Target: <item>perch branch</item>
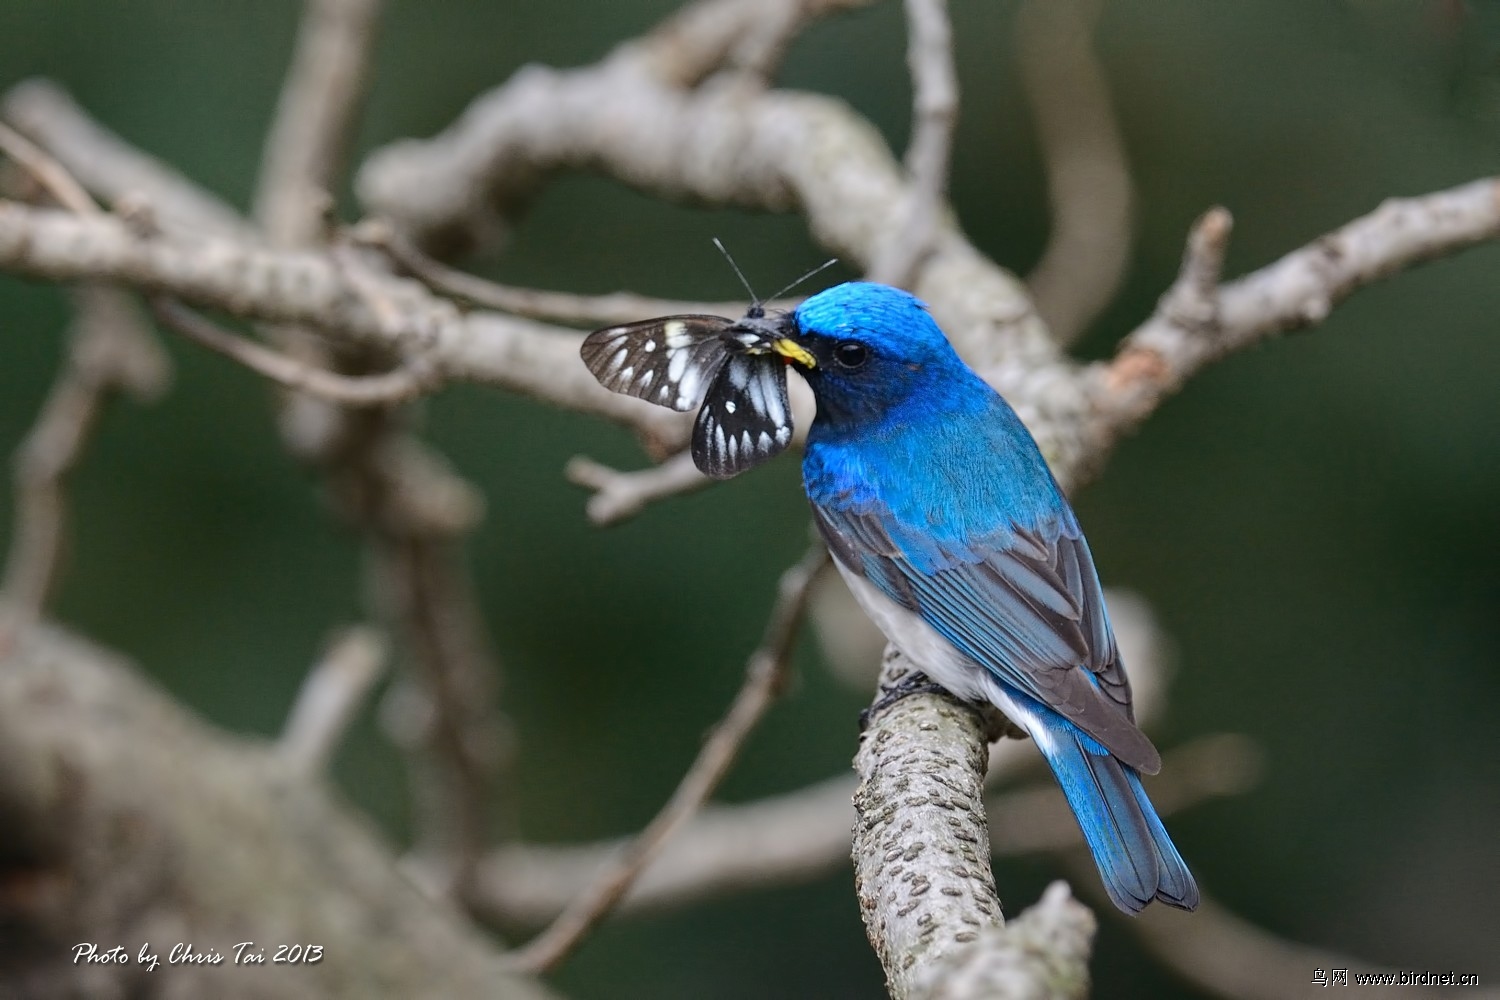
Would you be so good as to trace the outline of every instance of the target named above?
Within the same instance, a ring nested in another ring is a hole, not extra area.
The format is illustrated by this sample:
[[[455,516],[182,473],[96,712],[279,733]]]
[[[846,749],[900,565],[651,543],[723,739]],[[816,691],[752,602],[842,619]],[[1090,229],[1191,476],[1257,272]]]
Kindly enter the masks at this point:
[[[898,999],[935,996],[944,978],[980,968],[1016,970],[1009,954],[1027,950],[1031,926],[1005,927],[990,865],[988,828],[982,793],[988,759],[986,727],[979,712],[942,694],[913,694],[871,716],[854,763],[861,782],[853,800],[857,814],[853,846],[856,891],[868,937],[884,969],[891,994]],[[1030,990],[1044,996],[1082,996],[1088,983],[1087,962],[1093,930],[1092,914],[1065,896],[1044,902],[1046,918],[1069,946],[1053,950],[1045,967],[1028,966]],[[895,684],[915,667],[890,646],[881,675],[881,688]],[[971,995],[999,995],[992,988]]]
[[[783,573],[761,645],[750,657],[743,683],[725,716],[714,728],[667,804],[583,894],[573,900],[548,928],[513,955],[517,968],[537,972],[554,969],[596,924],[624,897],[640,874],[656,858],[670,838],[689,822],[730,770],[746,740],[785,687],[793,649],[812,586],[829,561],[822,543],[814,543],[801,561]]]
[[[1059,344],[1073,343],[1112,300],[1121,285],[1128,262],[1133,226],[1133,190],[1122,137],[1114,115],[1104,69],[1092,47],[1103,0],[1028,0],[1017,13],[1016,54],[1021,80],[1032,111],[1046,174],[1052,230],[1041,258],[1026,280],[1037,309]]]

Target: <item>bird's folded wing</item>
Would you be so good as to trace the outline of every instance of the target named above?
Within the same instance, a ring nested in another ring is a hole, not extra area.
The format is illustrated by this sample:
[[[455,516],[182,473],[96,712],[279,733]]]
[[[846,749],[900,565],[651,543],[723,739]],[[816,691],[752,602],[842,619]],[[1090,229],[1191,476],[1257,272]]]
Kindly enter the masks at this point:
[[[837,559],[899,604],[915,612],[960,651],[1017,692],[1036,699],[1080,727],[1125,762],[1149,774],[1160,768],[1159,754],[1133,722],[1130,692],[1107,616],[1098,579],[1086,543],[1075,525],[1054,522],[1036,530],[1012,528],[963,544],[945,544],[895,523],[887,515],[814,506],[820,529]]]

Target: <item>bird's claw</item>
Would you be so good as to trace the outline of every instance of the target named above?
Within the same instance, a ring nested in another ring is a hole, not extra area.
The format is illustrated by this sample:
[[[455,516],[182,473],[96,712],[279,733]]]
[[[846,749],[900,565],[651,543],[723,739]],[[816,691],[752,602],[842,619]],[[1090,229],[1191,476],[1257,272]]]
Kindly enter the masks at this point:
[[[859,726],[861,734],[865,731],[875,716],[883,712],[898,702],[912,695],[921,693],[947,695],[949,691],[934,682],[922,671],[913,671],[906,674],[894,684],[880,686],[881,696],[872,705],[861,711],[859,718]]]

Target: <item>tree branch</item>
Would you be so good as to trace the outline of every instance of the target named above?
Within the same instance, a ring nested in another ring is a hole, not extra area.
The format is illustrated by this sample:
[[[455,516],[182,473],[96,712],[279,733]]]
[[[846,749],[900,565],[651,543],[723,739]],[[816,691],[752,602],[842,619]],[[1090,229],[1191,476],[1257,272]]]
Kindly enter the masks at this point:
[[[748,660],[744,682],[723,719],[715,727],[669,801],[608,869],[581,895],[572,901],[549,927],[513,955],[515,964],[523,970],[538,972],[554,969],[596,924],[623,898],[637,878],[662,850],[664,844],[689,821],[725,777],[752,731],[782,692],[790,667],[790,659],[812,585],[829,560],[821,542],[815,542],[803,558],[781,576],[777,597],[760,646]]]
[[[904,206],[905,222],[887,238],[870,267],[871,280],[904,287],[909,286],[918,269],[932,251],[940,231],[939,220],[945,210],[953,134],[958,115],[958,84],[953,62],[951,29],[946,0],[905,0],[908,25],[908,64],[913,86],[912,132],[904,163],[910,181]]]
[[[1320,323],[1338,303],[1361,288],[1413,266],[1500,236],[1500,179],[1488,178],[1424,196],[1388,200],[1374,211],[1324,235],[1266,267],[1222,285],[1217,282],[1231,223],[1227,211],[1212,209],[1193,228],[1181,275],[1154,314],[1124,341],[1114,360],[1091,369],[1092,393],[1100,418],[1094,430],[1104,435],[1091,446],[1097,454],[1107,449],[1116,435],[1132,429],[1204,366],[1276,334]]]
[[[893,998],[943,996],[947,977],[982,967],[1020,976],[1037,996],[1083,996],[1088,983],[1087,962],[1093,930],[1093,915],[1061,893],[1048,901],[1031,923],[1005,928],[989,860],[989,837],[981,790],[988,761],[986,725],[979,712],[942,694],[913,694],[871,716],[854,763],[861,780],[854,802],[857,815],[853,847],[856,891],[869,938],[886,973]],[[1046,968],[1017,963],[1011,953],[1024,953],[1038,922],[1067,945],[1048,954]],[[880,686],[897,684],[914,667],[893,647],[889,647]],[[1004,995],[990,989],[966,995]]]
[[[412,400],[435,388],[437,375],[432,362],[421,353],[412,354],[401,366],[383,374],[363,376],[348,376],[324,369],[251,340],[234,335],[187,307],[164,297],[154,297],[151,301],[152,312],[159,322],[193,341],[230,359],[285,388],[308,393],[330,402],[354,406],[388,405]]]

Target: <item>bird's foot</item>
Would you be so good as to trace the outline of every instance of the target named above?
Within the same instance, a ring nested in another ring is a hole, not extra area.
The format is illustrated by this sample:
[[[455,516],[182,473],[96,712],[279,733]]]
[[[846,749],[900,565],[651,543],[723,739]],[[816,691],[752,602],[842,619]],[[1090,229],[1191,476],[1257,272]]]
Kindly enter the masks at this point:
[[[947,690],[934,682],[922,671],[910,671],[894,684],[880,686],[881,697],[861,712],[859,718],[860,732],[864,732],[874,717],[909,696],[920,693],[950,695]]]

